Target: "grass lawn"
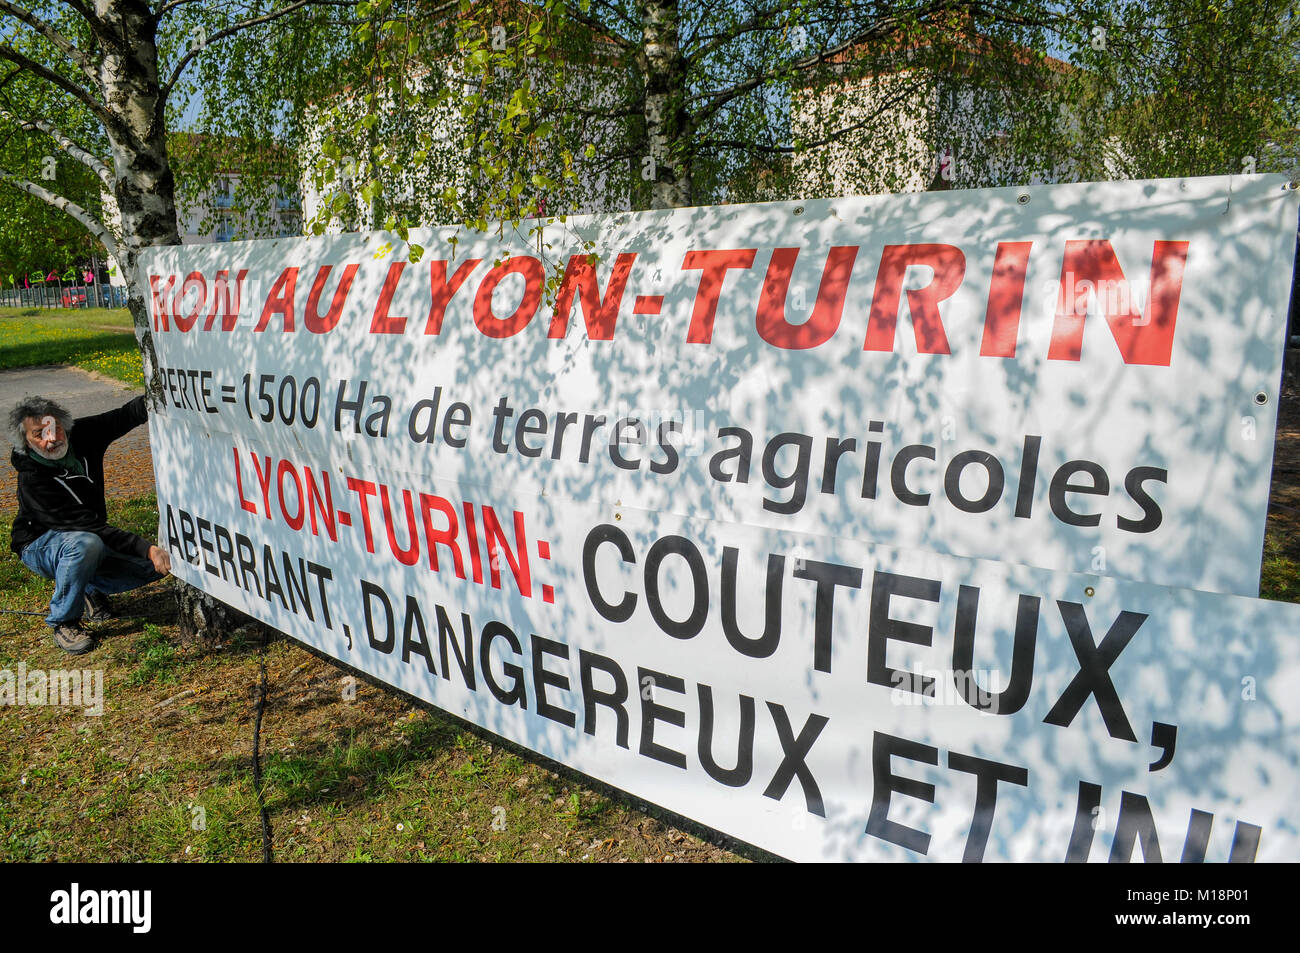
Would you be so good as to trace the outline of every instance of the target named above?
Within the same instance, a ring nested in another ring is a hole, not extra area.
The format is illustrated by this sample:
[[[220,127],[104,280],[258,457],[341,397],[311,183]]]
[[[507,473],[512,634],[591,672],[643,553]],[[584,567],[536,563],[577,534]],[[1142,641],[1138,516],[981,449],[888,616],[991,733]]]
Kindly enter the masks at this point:
[[[1300,533],[1288,532],[1278,524],[1270,524],[1265,540],[1261,577],[1260,598],[1287,602],[1300,603]]]
[[[40,616],[0,615],[0,670],[96,669],[102,672],[103,714],[86,716],[82,708],[35,705],[0,706],[0,861],[258,861],[262,850],[258,807],[252,779],[251,751],[259,662],[265,660],[269,690],[259,747],[276,861],[501,861],[616,862],[738,860],[738,856],[643,812],[631,799],[542,767],[524,752],[450,717],[424,710],[380,686],[346,680],[344,672],[286,640],[263,646],[236,633],[215,652],[184,648],[178,642],[170,579],[115,598],[119,618],[90,626],[101,641],[93,653],[73,659],[55,647]],[[8,550],[12,514],[0,517],[0,608],[46,612],[53,584],[34,575]],[[158,518],[153,497],[109,502],[109,522],[151,536]]]
[[[24,309],[0,308],[0,369],[53,364],[73,364],[140,387],[144,384],[140,353],[134,336],[130,314],[124,309]]]

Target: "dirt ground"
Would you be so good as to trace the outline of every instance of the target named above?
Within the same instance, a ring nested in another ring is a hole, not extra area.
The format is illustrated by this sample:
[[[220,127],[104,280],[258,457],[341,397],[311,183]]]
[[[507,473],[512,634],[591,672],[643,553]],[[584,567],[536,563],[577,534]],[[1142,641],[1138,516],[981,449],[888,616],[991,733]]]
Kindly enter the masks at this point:
[[[1283,554],[1293,558],[1300,558],[1300,349],[1292,348],[1287,353],[1286,370],[1279,412],[1270,497],[1269,525],[1283,541]]]

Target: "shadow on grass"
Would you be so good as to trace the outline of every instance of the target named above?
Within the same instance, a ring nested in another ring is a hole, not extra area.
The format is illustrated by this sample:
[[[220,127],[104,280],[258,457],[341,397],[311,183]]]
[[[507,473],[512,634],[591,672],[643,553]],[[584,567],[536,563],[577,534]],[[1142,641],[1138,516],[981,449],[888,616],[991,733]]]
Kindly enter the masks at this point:
[[[440,733],[447,731],[454,742],[456,735],[467,734],[510,754],[522,761],[552,773],[570,784],[584,787],[607,800],[643,814],[747,860],[758,862],[787,863],[782,857],[708,827],[690,818],[659,806],[530,749],[437,707],[418,697],[402,691],[311,646],[284,635],[288,642],[334,667],[339,673],[352,675],[356,680],[402,700],[433,716],[423,723],[437,727],[438,748],[420,751],[420,742],[412,737],[409,745],[397,741],[394,746],[411,754],[410,761],[423,760],[447,745]],[[304,749],[302,754],[295,753],[295,757],[305,757],[312,749]],[[275,710],[273,697],[268,712]]]
[[[130,355],[138,351],[133,334],[117,332],[106,332],[82,335],[70,329],[69,336],[76,335],[70,340],[66,338],[45,338],[0,344],[0,369],[8,369],[66,363],[78,363],[99,354],[108,355]]]
[[[453,745],[459,733],[455,725],[441,718],[425,718],[404,727],[401,736],[380,747],[355,739],[349,731],[340,728],[334,741],[322,740],[304,747],[290,755],[275,753],[264,759],[263,768],[268,811],[289,811],[328,803],[351,805],[381,797],[390,792],[390,783],[408,768],[431,760]]]

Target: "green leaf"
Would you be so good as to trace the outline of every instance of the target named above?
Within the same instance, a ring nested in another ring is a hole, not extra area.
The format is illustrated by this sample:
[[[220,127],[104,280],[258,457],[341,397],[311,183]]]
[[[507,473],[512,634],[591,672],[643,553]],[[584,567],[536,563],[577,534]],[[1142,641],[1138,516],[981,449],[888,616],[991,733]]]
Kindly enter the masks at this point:
[[[506,119],[511,119],[520,114],[526,111],[527,107],[524,98],[524,94],[523,90],[516,90],[512,96],[507,106],[506,113]]]

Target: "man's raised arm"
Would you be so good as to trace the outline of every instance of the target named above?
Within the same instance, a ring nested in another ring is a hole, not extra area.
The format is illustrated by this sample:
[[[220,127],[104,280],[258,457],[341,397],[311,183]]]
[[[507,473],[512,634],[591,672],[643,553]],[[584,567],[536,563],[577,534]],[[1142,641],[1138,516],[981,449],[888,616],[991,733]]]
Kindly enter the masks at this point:
[[[118,408],[101,414],[77,418],[68,436],[75,441],[77,445],[84,447],[94,444],[105,447],[134,428],[146,422],[149,417],[145,395],[140,395]]]

